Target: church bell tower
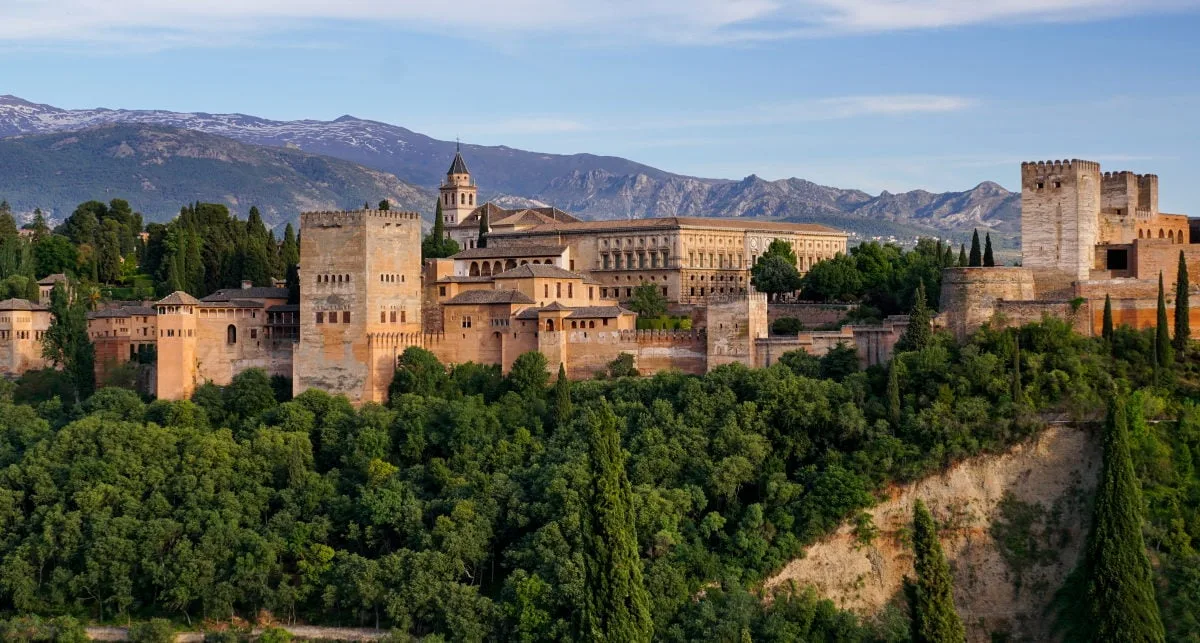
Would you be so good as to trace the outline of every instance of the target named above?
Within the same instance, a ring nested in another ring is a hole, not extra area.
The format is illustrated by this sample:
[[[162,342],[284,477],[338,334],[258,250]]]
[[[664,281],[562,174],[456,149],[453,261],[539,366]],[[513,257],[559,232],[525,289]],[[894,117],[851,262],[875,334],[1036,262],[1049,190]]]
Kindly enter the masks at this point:
[[[456,154],[447,174],[446,179],[439,188],[442,209],[446,225],[457,225],[464,221],[467,217],[476,207],[477,189],[472,180],[469,172],[461,154],[460,148],[456,148]]]

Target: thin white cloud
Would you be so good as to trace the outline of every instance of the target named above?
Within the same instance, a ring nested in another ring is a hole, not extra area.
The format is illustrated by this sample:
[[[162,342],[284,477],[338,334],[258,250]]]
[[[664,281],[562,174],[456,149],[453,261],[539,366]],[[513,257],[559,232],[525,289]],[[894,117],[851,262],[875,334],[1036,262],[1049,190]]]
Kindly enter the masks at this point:
[[[960,111],[974,107],[979,103],[972,98],[952,95],[902,94],[835,97],[751,105],[729,109],[703,111],[691,110],[682,115],[674,114],[632,115],[619,121],[587,121],[555,116],[538,116],[454,126],[461,132],[484,136],[515,133],[546,134],[596,132],[636,132],[693,129],[699,130],[735,127],[784,125],[870,117],[894,117],[918,114],[939,114]],[[431,129],[441,130],[447,127],[435,125]],[[643,144],[653,144],[653,139],[646,139]]]
[[[1048,21],[1086,21],[1138,14],[1197,10],[1200,0],[457,0],[452,3],[433,0],[245,0],[230,2],[207,0],[0,0],[0,40],[35,42],[125,42],[142,48],[153,42],[164,47],[205,44],[219,46],[249,34],[295,31],[331,20],[356,25],[390,25],[399,30],[429,32],[468,38],[493,38],[517,35],[560,36],[591,42],[643,41],[694,44],[741,42],[837,34],[955,27],[964,25]]]

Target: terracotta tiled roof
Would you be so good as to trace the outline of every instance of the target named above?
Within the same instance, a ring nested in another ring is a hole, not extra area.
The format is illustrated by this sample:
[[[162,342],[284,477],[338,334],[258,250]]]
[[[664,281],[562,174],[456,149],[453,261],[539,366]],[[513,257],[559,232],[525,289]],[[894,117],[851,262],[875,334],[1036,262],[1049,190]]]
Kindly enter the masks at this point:
[[[511,269],[498,274],[491,278],[496,279],[545,278],[584,279],[583,275],[578,274],[553,265],[543,264],[526,264],[515,268]]]
[[[206,299],[200,302],[201,306],[205,308],[263,308],[264,304],[258,301],[243,299],[233,299],[218,301],[210,301]]]
[[[27,311],[48,310],[45,306],[22,299],[11,298],[0,302],[0,311]]]
[[[268,308],[267,307],[267,312],[275,313],[290,312],[299,312],[300,305],[296,304],[282,304],[278,305],[274,305]]]
[[[626,314],[634,314],[633,312],[618,306],[589,306],[573,308],[569,317],[573,318],[614,318]]]
[[[461,293],[446,301],[444,305],[467,304],[533,304],[534,300],[517,290],[502,289],[500,290],[472,290]]]
[[[505,246],[481,248],[473,248],[461,251],[450,258],[455,259],[502,258],[521,257],[559,256],[566,250],[566,246],[550,245],[532,245],[514,244]]]
[[[220,289],[202,298],[202,302],[221,302],[236,299],[288,299],[288,288],[262,287],[252,287],[250,288],[238,288]]]
[[[62,273],[58,273],[49,275],[38,281],[38,285],[52,285],[61,282],[68,282],[68,278]]]
[[[157,302],[156,305],[199,305],[200,301],[186,292],[180,291],[175,291]]]

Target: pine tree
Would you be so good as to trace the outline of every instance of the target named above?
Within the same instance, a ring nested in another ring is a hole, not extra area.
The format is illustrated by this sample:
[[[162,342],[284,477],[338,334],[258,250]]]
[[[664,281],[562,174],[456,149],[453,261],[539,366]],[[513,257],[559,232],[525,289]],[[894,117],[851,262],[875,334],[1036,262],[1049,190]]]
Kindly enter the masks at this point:
[[[1182,357],[1189,343],[1190,338],[1189,281],[1188,271],[1184,253],[1181,249],[1179,256],[1175,302],[1175,321],[1173,342],[1177,353]]]
[[[932,331],[931,327],[932,317],[931,312],[926,304],[924,283],[920,282],[914,296],[914,302],[909,314],[909,319],[907,327],[903,335],[896,345],[897,351],[911,351],[922,350],[932,342]]]
[[[980,240],[978,236],[977,230],[973,231],[972,242],[969,258],[968,267],[978,267],[982,265],[982,261],[980,245]]]
[[[964,267],[968,266],[968,259],[966,253],[965,244],[960,244],[960,250],[957,261],[957,267]]]
[[[995,264],[992,246],[990,238],[990,232],[985,234],[985,247],[983,255],[983,266],[988,267],[994,267]]]
[[[1112,307],[1110,295],[1106,294],[1103,314],[1102,329],[1102,337],[1106,340],[1112,341],[1114,331]]]
[[[633,512],[631,486],[626,474],[626,456],[621,446],[616,417],[606,402],[586,414],[589,433],[589,460],[591,483],[583,492],[587,498],[583,519],[583,544],[585,588],[580,614],[580,639],[587,641],[616,641],[633,643],[651,640],[653,630],[648,595],[644,587]]]
[[[1168,319],[1166,308],[1163,277],[1160,270],[1158,285],[1157,318],[1155,340],[1155,347],[1157,362],[1160,367],[1167,367],[1170,363],[1172,354],[1168,326]]]
[[[902,408],[901,403],[900,380],[900,370],[902,366],[901,362],[897,359],[893,358],[889,368],[889,377],[887,387],[887,392],[889,408],[889,418],[894,429],[898,429],[900,424]]]
[[[565,370],[565,364],[561,363],[557,379],[554,386],[555,406],[555,425],[557,429],[562,430],[566,429],[570,420],[573,411],[570,390],[570,383]]]
[[[478,248],[487,248],[487,236],[490,230],[486,207],[485,209],[480,210],[479,223],[478,239],[476,244]]]
[[[912,592],[912,640],[917,643],[952,643],[965,641],[965,629],[955,609],[952,593],[952,578],[949,567],[938,539],[933,517],[920,499],[914,505],[913,535],[914,557],[914,567],[917,577]]]
[[[1128,432],[1129,420],[1124,397],[1117,392],[1110,402],[1104,437],[1104,457],[1093,510],[1091,529],[1080,568],[1075,572],[1080,604],[1074,605],[1066,615],[1071,626],[1067,640],[1116,641],[1135,643],[1165,641],[1165,635],[1156,601],[1151,568],[1142,535],[1143,519],[1140,487],[1132,462]]]

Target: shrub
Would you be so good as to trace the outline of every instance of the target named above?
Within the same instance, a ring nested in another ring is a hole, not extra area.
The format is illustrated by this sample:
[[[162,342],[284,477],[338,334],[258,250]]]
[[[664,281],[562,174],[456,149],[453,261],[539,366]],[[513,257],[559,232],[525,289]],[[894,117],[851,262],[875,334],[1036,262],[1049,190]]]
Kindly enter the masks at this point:
[[[771,333],[779,335],[795,335],[803,330],[803,324],[798,318],[792,317],[782,317],[775,320],[771,325]]]
[[[175,639],[175,629],[172,623],[166,619],[156,618],[149,621],[136,624],[129,628],[128,640],[134,643],[172,643]]]
[[[289,643],[293,637],[291,633],[284,629],[279,627],[270,627],[263,631],[256,640],[259,643]]]

